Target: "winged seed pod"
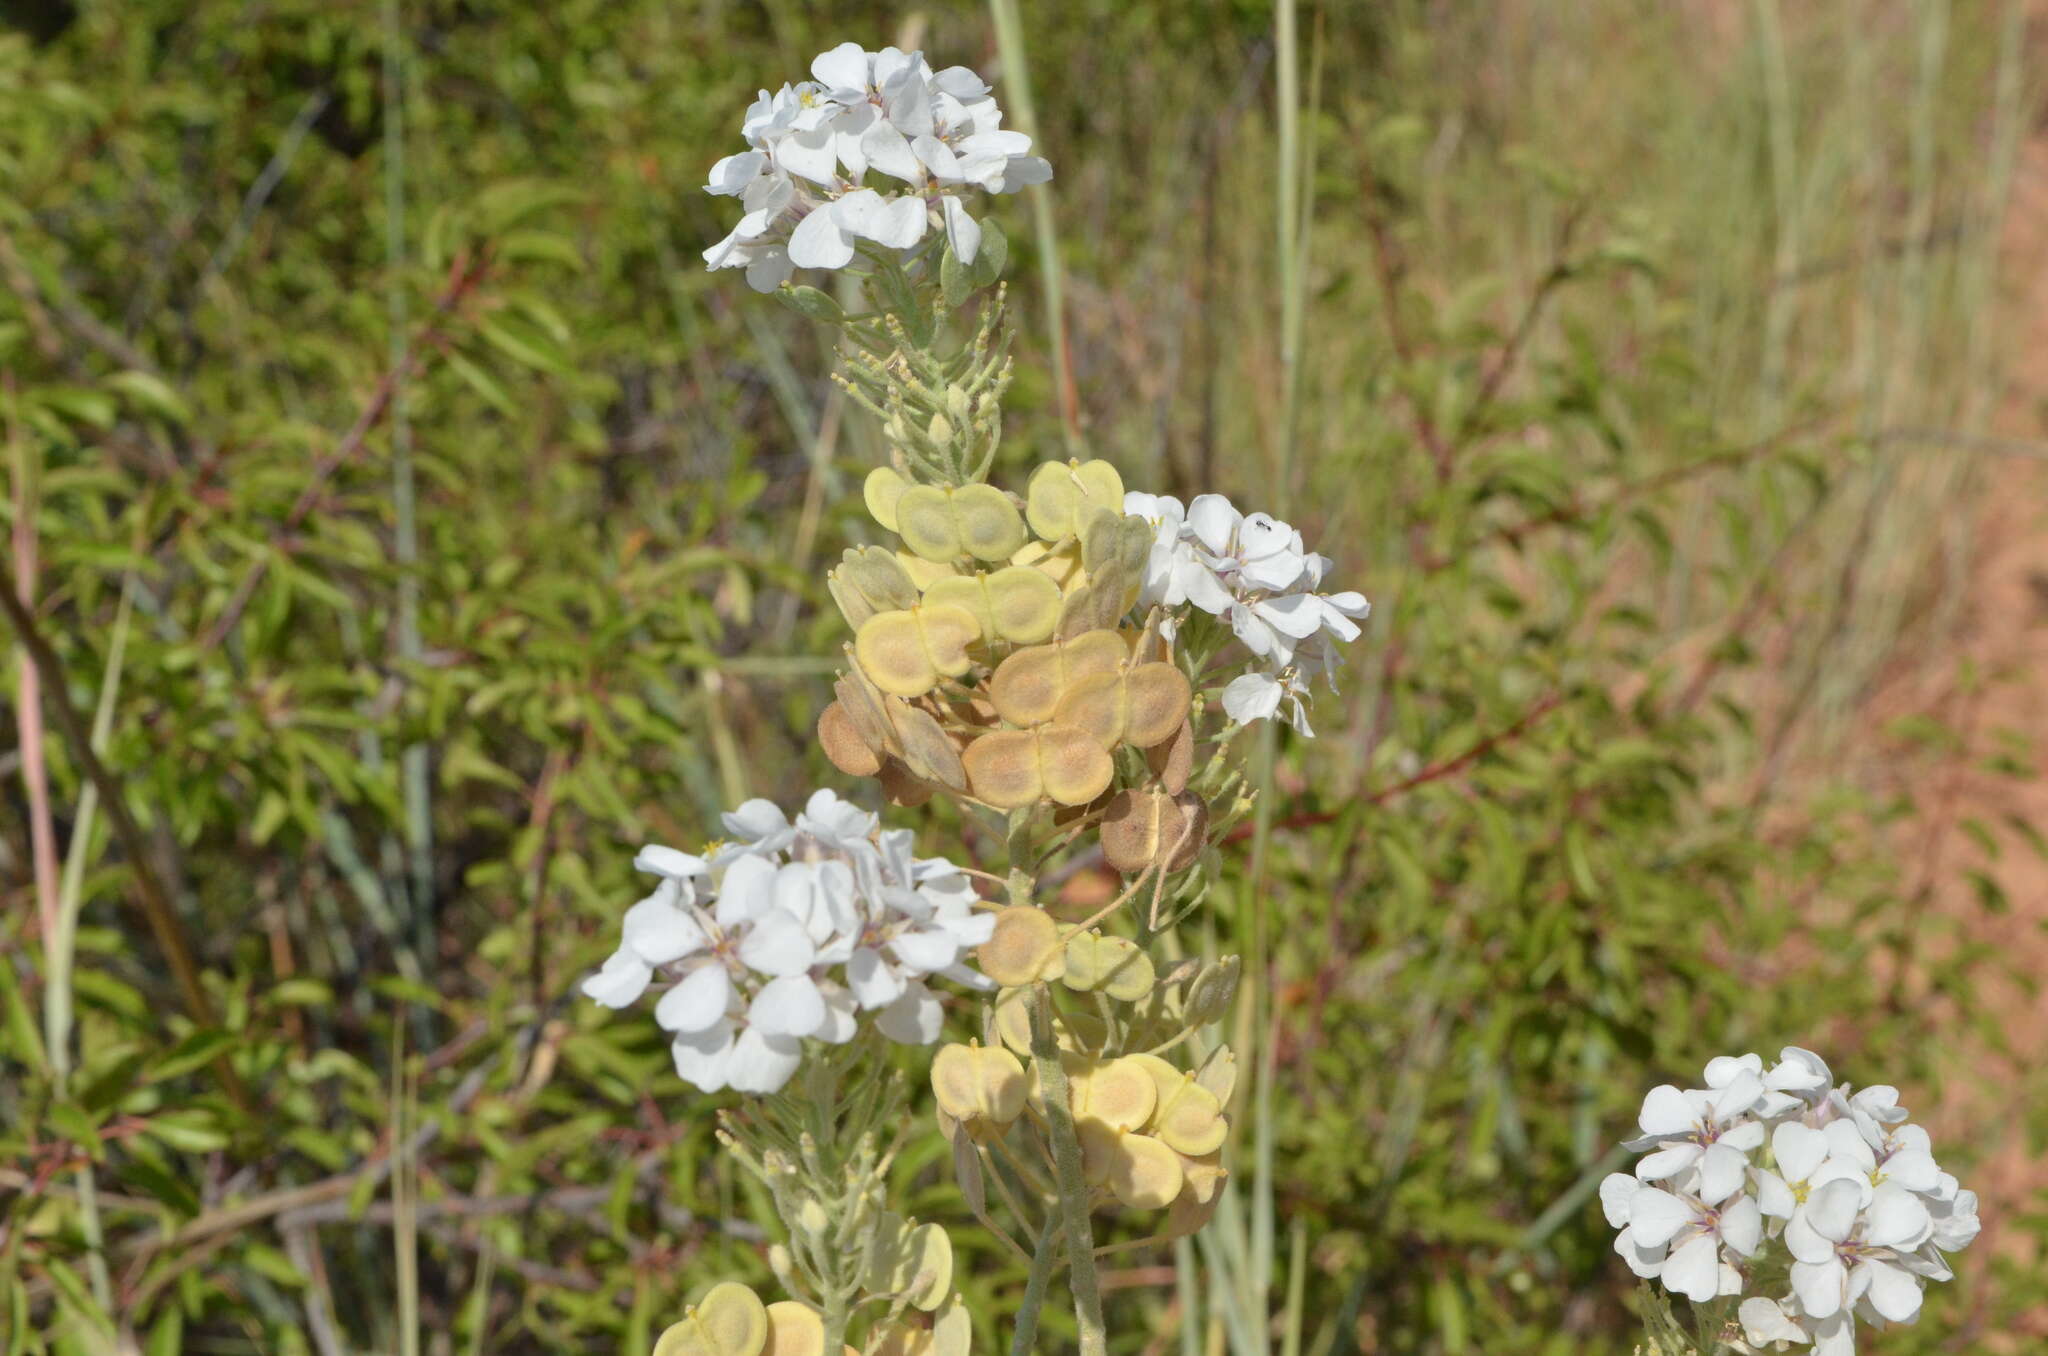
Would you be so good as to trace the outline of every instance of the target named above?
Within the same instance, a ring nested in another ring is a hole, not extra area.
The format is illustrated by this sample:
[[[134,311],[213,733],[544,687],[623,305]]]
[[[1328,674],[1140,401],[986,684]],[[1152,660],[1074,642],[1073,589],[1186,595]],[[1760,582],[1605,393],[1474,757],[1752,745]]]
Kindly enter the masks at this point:
[[[1175,873],[1193,864],[1205,846],[1209,808],[1199,795],[1184,791],[1176,796],[1159,787],[1126,789],[1113,795],[1106,806],[1099,829],[1105,861],[1128,877],[1155,867]]]
[[[1009,565],[991,573],[949,576],[935,581],[924,593],[925,604],[961,607],[976,616],[983,642],[1033,646],[1050,638],[1061,615],[1062,599],[1058,586],[1045,574],[1025,566]]]
[[[924,695],[944,678],[964,676],[972,665],[967,648],[979,641],[981,630],[974,614],[959,606],[919,604],[907,609],[877,613],[862,624],[855,636],[854,651],[858,663],[871,682],[883,692],[906,698]]]
[[[871,546],[844,551],[840,565],[827,573],[827,588],[850,625],[857,629],[870,617],[881,612],[906,609],[916,605],[920,600],[919,588],[893,552],[880,547]]]
[[[1151,992],[1156,979],[1152,960],[1131,940],[1090,930],[1076,933],[1067,940],[1062,981],[1068,988],[1082,992],[1099,990],[1112,998],[1127,1002],[1137,1001]]]
[[[1174,665],[1158,662],[1132,664],[1121,661],[1115,670],[1091,673],[1068,683],[1053,711],[1053,721],[1087,730],[1107,751],[1125,743],[1147,748],[1167,741],[1185,720],[1191,707],[1192,693],[1188,679]]]
[[[934,1311],[946,1300],[951,1290],[953,1255],[950,1239],[943,1228],[934,1223],[918,1224],[886,1210],[877,1217],[867,1248],[864,1290],[875,1296],[902,1295],[908,1304],[924,1312]]]
[[[1115,772],[1114,763],[1100,743],[1083,729],[1052,723],[1031,729],[991,731],[976,738],[961,754],[970,790],[977,799],[1001,809],[1020,809],[1046,799],[1068,806],[1083,805],[1097,798],[1109,787]]]
[[[1126,639],[1114,629],[1097,629],[1045,645],[1036,645],[1015,651],[997,666],[988,684],[988,696],[997,715],[1017,726],[1032,726],[1051,720],[1063,696],[1080,681],[1094,674],[1115,673],[1131,654]]]
[[[767,1309],[751,1288],[728,1280],[714,1285],[697,1304],[687,1309],[682,1320],[666,1329],[656,1343],[653,1356],[761,1356],[769,1341],[769,1317]]]
[[[1041,979],[1058,978],[1064,965],[1064,952],[1057,923],[1045,911],[1029,905],[1010,905],[996,912],[992,935],[976,950],[976,960],[983,973],[1005,988],[1020,988]]]
[[[1120,516],[1123,512],[1123,485],[1113,464],[1100,460],[1042,463],[1027,481],[1026,516],[1032,531],[1048,542],[1080,534],[1089,509],[1108,510]]]
[[[1001,1129],[1014,1121],[1024,1108],[1027,1086],[1024,1068],[1008,1049],[971,1044],[942,1046],[933,1060],[930,1079],[939,1108],[972,1132],[985,1128]]]

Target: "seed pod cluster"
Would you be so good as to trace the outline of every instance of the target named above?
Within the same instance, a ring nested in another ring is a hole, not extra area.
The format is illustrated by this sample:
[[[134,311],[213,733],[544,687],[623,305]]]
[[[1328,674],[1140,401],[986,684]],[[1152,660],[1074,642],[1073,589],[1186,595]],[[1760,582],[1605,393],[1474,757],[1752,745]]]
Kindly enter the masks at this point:
[[[1008,811],[1045,803],[1115,818],[1117,843],[1111,862],[1125,872],[1185,868],[1202,849],[1208,810],[1185,789],[1192,766],[1192,689],[1156,633],[1127,627],[1152,541],[1151,525],[1122,512],[1123,487],[1115,468],[1105,461],[1044,462],[1030,475],[1022,501],[986,484],[924,484],[889,466],[870,473],[863,496],[873,519],[902,539],[903,550],[872,546],[848,550],[827,577],[828,588],[854,630],[849,666],[818,723],[818,740],[833,764],[850,775],[878,777],[893,801],[912,805],[941,790]],[[1117,791],[1120,765],[1148,789],[1145,795]]]

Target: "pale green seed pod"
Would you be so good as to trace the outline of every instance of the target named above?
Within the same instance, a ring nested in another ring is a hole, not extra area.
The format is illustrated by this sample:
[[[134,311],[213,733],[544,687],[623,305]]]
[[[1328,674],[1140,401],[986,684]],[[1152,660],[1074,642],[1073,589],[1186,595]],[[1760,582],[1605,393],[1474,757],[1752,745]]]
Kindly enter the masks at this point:
[[[896,528],[909,550],[930,561],[947,562],[967,557],[985,561],[1005,561],[1025,543],[1025,526],[1013,503],[1000,491],[986,484],[971,484],[954,489],[936,486],[913,486],[902,493],[895,502]]]
[[[1026,511],[1031,530],[1047,542],[1078,534],[1084,523],[1084,510],[1091,507],[1122,513],[1123,487],[1116,469],[1104,460],[1048,462],[1037,467],[1027,483]]]
[[[765,1306],[749,1287],[729,1280],[713,1286],[698,1304],[687,1310],[684,1319],[666,1330],[657,1341],[653,1356],[761,1356],[768,1341],[768,1318]]]
[[[823,1356],[825,1349],[825,1331],[822,1316],[808,1305],[799,1302],[786,1300],[767,1304],[768,1338],[761,1356]]]
[[[1189,1027],[1201,1027],[1222,1019],[1229,1011],[1235,999],[1241,963],[1237,955],[1228,955],[1208,964],[1190,985],[1184,1012]]]
[[[940,1225],[929,1223],[915,1225],[888,1211],[879,1216],[867,1250],[864,1288],[873,1295],[903,1294],[910,1305],[928,1313],[937,1308],[950,1293],[953,1264],[951,1240]]]
[[[1154,967],[1149,957],[1129,939],[1089,931],[1076,933],[1067,940],[1063,983],[1069,988],[1083,992],[1099,989],[1113,998],[1126,1002],[1137,1001],[1151,992],[1155,979]]]
[[[972,613],[956,606],[920,606],[874,615],[861,626],[855,637],[854,653],[862,671],[880,691],[903,698],[921,696],[937,685],[942,678],[964,675],[972,665],[967,649],[979,639],[979,627]]]
[[[887,465],[871,470],[863,483],[863,499],[868,510],[877,523],[887,530],[894,531],[898,529],[897,505],[903,494],[911,488],[911,482],[899,472]]]

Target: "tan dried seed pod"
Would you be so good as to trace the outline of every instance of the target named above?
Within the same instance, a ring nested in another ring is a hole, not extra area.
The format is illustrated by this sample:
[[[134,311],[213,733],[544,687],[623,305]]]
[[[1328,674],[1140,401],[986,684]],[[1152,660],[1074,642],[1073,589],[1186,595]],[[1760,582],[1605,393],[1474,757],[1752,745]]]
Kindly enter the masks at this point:
[[[913,775],[956,791],[964,791],[969,784],[958,748],[932,715],[920,707],[898,702],[890,709],[905,766]]]
[[[1147,767],[1167,793],[1177,795],[1185,789],[1191,776],[1194,747],[1193,729],[1190,721],[1184,720],[1170,739],[1145,749]]]
[[[1115,672],[1128,656],[1124,640],[1112,629],[1097,629],[1048,644],[1031,646],[1011,654],[997,666],[988,684],[989,699],[997,714],[1014,725],[1028,726],[1050,721],[1064,692],[1072,685],[1093,674]]]
[[[1167,871],[1180,871],[1195,862],[1204,847],[1208,817],[1206,804],[1191,791],[1172,797],[1159,788],[1138,788],[1121,791],[1111,798],[1099,828],[1105,859],[1125,875],[1134,875],[1158,863]]]
[[[921,606],[877,614],[862,625],[855,638],[854,651],[861,669],[879,690],[900,697],[917,697],[931,690],[943,677],[959,677],[972,667],[967,648],[979,639],[979,627],[972,613],[956,606]]]
[[[816,732],[820,745],[833,765],[846,774],[859,777],[872,776],[881,770],[881,758],[861,735],[842,703],[835,701],[826,706],[820,716]]]
[[[1107,1178],[1110,1189],[1120,1202],[1134,1209],[1157,1209],[1170,1204],[1180,1193],[1184,1183],[1180,1156],[1161,1141],[1143,1134],[1125,1133],[1120,1136]]]
[[[1029,905],[1010,905],[997,912],[991,938],[977,949],[976,957],[982,971],[1002,987],[1019,988],[1039,980],[1057,978],[1063,966],[1063,950],[1058,926],[1048,913]]]
[[[1045,797],[1066,805],[1084,804],[1103,793],[1114,776],[1114,763],[1086,733],[1055,723],[1028,730],[994,731],[981,735],[968,745],[961,757],[973,796],[997,808],[1012,809],[1030,805]]]

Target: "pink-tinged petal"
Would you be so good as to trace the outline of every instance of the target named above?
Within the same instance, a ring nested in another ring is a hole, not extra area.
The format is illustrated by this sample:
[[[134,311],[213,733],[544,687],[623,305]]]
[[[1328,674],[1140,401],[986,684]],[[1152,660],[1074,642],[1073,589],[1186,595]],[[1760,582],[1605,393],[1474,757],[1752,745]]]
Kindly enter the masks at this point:
[[[581,993],[606,1007],[616,1009],[626,1007],[638,999],[650,982],[652,972],[650,967],[628,948],[622,948],[608,957],[599,970],[584,980],[580,988]]]
[[[655,1008],[655,1019],[663,1029],[673,1032],[695,1032],[707,1030],[727,1017],[732,991],[729,977],[723,965],[715,962],[700,965],[662,996]]]
[[[1699,1234],[1676,1249],[1666,1260],[1660,1276],[1665,1288],[1674,1293],[1683,1295],[1697,1303],[1703,1303],[1716,1297],[1720,1289],[1720,1264],[1718,1240],[1711,1234]]]
[[[1695,1223],[1699,1217],[1691,1205],[1671,1193],[1655,1187],[1642,1186],[1638,1188],[1629,1205],[1629,1227],[1639,1245],[1653,1247],[1666,1244],[1683,1229]]]
[[[826,1018],[826,1005],[818,987],[808,975],[799,974],[775,979],[764,985],[751,1004],[748,1013],[748,1025],[766,1035],[801,1037],[813,1035],[823,1026]]]
[[[1646,1135],[1673,1135],[1687,1133],[1696,1126],[1697,1117],[1691,1102],[1679,1088],[1668,1084],[1655,1087],[1646,1095],[1639,1114],[1639,1126]]]
[[[1745,1258],[1755,1253],[1762,1240],[1762,1215],[1757,1201],[1753,1197],[1744,1196],[1719,1211],[1719,1230],[1721,1238],[1734,1253]]]
[[[1819,1263],[1795,1261],[1790,1270],[1793,1289],[1805,1313],[1814,1319],[1825,1319],[1837,1313],[1844,1306],[1846,1274],[1843,1263],[1832,1257]]]

